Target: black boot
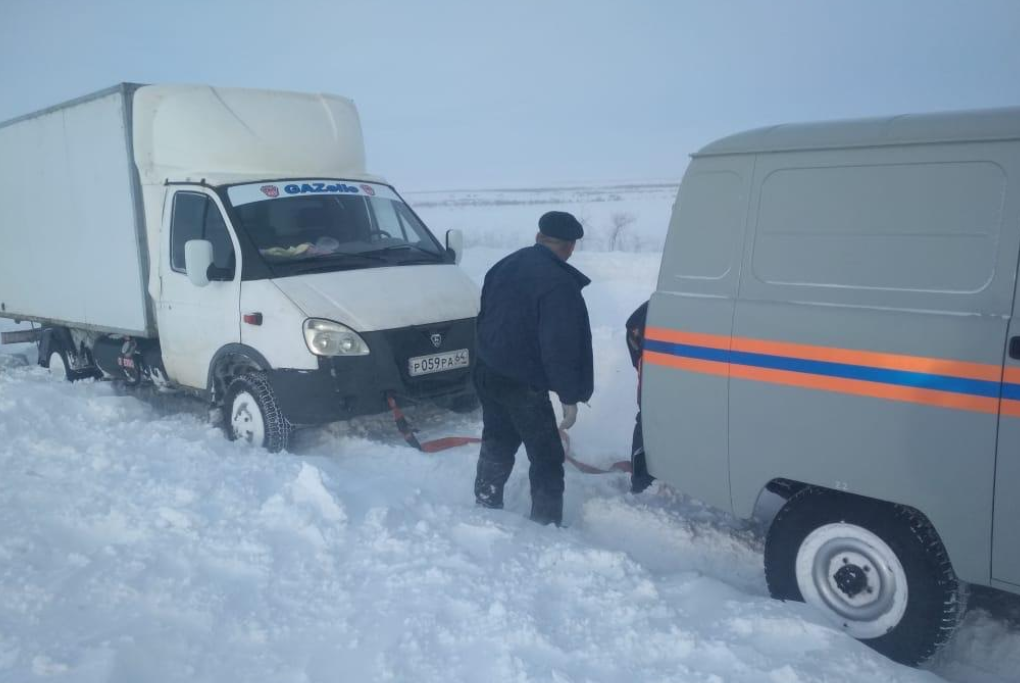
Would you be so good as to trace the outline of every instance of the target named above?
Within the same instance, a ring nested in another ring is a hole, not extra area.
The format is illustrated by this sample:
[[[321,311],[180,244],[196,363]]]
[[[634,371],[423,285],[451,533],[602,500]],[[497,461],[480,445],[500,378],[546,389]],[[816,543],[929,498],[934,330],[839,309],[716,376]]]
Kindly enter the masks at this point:
[[[645,461],[645,455],[643,450],[633,455],[632,461],[631,492],[635,494],[641,493],[646,489],[654,482],[654,478],[648,473]]]
[[[543,525],[555,524],[557,527],[562,526],[562,519],[563,503],[562,496],[557,497],[546,495],[541,495],[537,497],[533,496],[530,518],[533,521]]]
[[[495,462],[479,458],[474,489],[477,505],[492,509],[504,509],[503,498],[504,487],[514,463]]]

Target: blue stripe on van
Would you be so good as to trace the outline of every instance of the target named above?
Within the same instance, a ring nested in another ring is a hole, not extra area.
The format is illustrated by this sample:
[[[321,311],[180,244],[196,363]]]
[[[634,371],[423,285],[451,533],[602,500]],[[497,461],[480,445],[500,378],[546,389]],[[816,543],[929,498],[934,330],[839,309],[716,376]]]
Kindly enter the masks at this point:
[[[694,359],[779,370],[888,384],[992,398],[1007,398],[1020,401],[1020,385],[931,374],[771,355],[736,351],[645,339],[644,348],[650,351]]]

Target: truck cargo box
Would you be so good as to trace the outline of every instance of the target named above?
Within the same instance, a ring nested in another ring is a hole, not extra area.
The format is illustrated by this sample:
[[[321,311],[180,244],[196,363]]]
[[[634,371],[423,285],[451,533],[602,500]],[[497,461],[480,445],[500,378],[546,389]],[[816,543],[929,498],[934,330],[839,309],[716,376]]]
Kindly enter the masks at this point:
[[[67,324],[76,328],[149,337],[156,333],[147,295],[148,260],[139,187],[132,146],[132,94],[139,86],[125,84],[0,124],[0,317]]]

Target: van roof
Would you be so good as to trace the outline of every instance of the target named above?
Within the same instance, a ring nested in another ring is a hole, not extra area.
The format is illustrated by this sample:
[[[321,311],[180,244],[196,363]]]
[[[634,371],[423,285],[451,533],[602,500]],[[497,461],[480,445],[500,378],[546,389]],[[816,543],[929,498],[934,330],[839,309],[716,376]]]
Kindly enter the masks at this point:
[[[932,113],[793,124],[784,124],[750,130],[725,137],[710,143],[691,156],[704,156],[823,149],[1002,140],[1020,140],[1020,107],[1000,108]]]

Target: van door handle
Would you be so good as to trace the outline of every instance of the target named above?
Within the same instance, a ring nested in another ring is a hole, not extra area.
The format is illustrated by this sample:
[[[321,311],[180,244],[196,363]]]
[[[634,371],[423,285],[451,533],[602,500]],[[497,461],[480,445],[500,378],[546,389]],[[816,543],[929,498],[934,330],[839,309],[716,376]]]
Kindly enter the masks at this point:
[[[1020,359],[1020,336],[1013,336],[1009,342],[1008,353],[1010,358],[1015,359]]]

